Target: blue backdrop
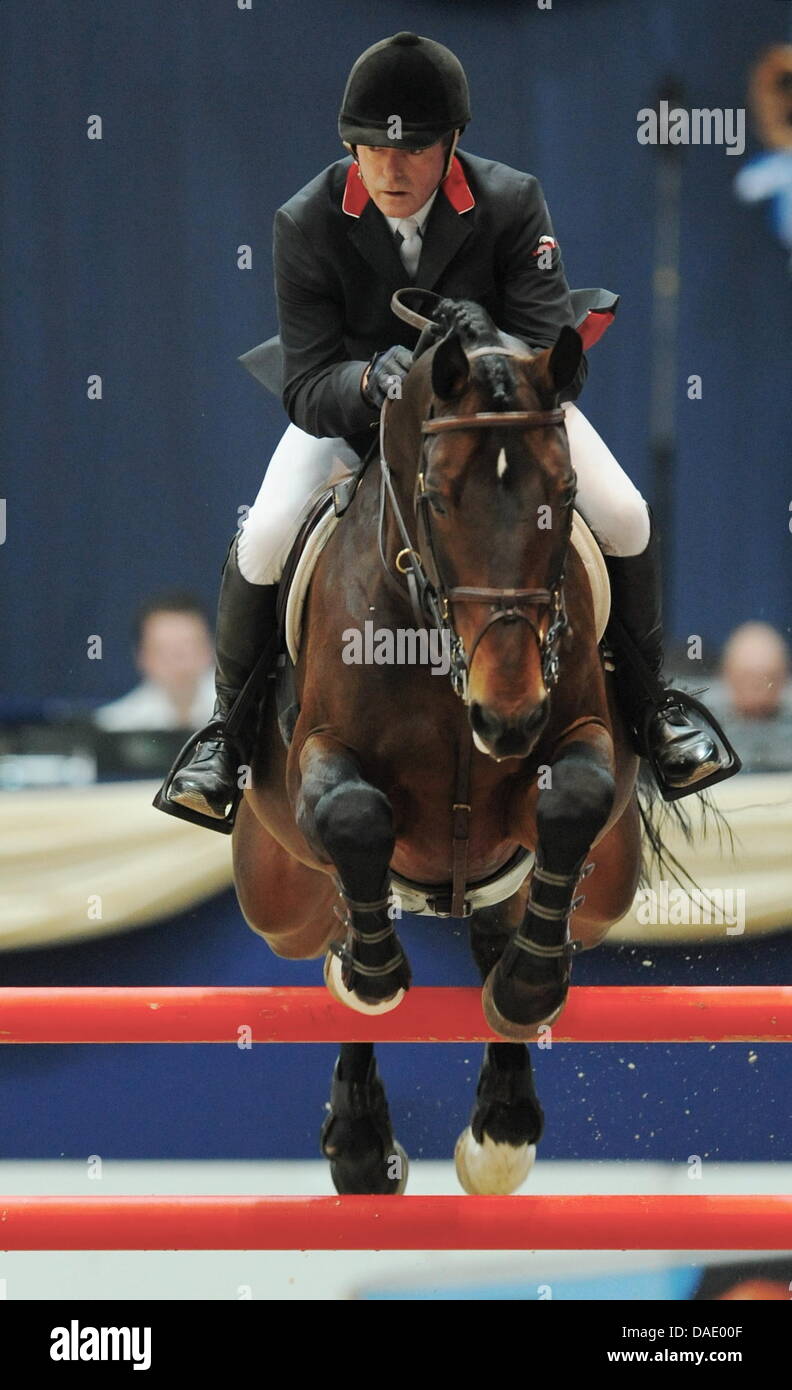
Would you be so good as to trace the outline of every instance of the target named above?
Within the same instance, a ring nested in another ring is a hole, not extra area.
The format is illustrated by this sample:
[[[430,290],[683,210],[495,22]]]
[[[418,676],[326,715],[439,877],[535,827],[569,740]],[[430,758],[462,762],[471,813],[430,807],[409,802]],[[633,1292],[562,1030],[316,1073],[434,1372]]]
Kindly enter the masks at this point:
[[[469,71],[474,115],[462,147],[534,172],[543,184],[572,285],[606,285],[624,296],[615,326],[591,355],[591,375],[581,403],[639,486],[648,486],[648,360],[656,151],[636,141],[636,118],[668,71],[680,75],[690,106],[744,106],[748,65],[765,43],[785,38],[788,5],[721,0],[566,0],[543,12],[531,2],[496,4],[301,0],[254,0],[250,11],[223,0],[185,6],[154,0],[109,6],[104,1],[6,0],[0,12],[5,144],[0,232],[7,288],[0,320],[8,536],[0,551],[6,692],[21,696],[74,695],[98,701],[121,693],[133,680],[128,621],[133,604],[161,585],[188,583],[214,607],[221,564],[241,506],[252,501],[286,416],[236,361],[276,328],[271,279],[271,223],[277,206],[341,153],[335,118],[348,67],[364,46],[402,27],[445,40]],[[765,211],[736,202],[731,183],[743,160],[703,145],[684,152],[680,361],[677,388],[681,450],[674,504],[675,552],[680,559],[669,623],[675,635],[702,634],[707,656],[734,623],[755,615],[788,626],[792,567],[790,535],[789,282],[785,253],[767,227]],[[688,402],[685,383],[692,372],[703,376],[703,400]],[[103,661],[87,660],[87,638],[103,637]],[[102,401],[87,399],[87,377],[102,376]],[[237,246],[252,247],[252,270],[237,269]],[[85,136],[91,115],[102,117],[103,139]]]

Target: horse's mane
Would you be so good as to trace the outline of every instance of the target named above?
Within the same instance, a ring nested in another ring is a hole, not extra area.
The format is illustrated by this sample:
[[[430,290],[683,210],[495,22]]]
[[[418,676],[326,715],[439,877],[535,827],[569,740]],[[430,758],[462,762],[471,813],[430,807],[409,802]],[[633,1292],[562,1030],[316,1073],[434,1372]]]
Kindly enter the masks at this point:
[[[498,343],[500,339],[499,331],[487,312],[474,301],[444,298],[434,307],[433,318],[446,334],[456,329],[464,349]],[[514,405],[517,382],[509,357],[486,356],[476,360],[475,375],[478,382],[489,389],[493,408],[506,410]]]

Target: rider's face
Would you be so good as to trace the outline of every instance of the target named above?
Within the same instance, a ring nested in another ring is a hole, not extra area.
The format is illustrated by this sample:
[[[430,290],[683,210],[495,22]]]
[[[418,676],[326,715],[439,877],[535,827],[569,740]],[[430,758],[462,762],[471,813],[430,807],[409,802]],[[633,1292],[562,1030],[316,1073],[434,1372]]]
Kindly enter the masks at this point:
[[[378,209],[387,216],[403,218],[410,216],[421,208],[438,185],[442,176],[446,158],[444,141],[440,140],[419,151],[392,148],[357,145],[357,153],[361,175],[366,188]]]

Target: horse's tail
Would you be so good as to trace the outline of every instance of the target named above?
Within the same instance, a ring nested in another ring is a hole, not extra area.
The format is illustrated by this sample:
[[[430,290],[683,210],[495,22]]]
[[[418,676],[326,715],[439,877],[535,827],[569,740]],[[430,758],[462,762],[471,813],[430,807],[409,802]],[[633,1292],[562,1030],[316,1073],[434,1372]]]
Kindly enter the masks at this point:
[[[656,870],[661,876],[671,876],[683,890],[700,887],[690,872],[666,844],[664,834],[670,825],[682,833],[685,843],[692,846],[698,835],[706,835],[713,829],[717,832],[719,846],[722,850],[725,838],[732,853],[734,852],[734,836],[727,817],[712,801],[708,792],[704,791],[695,794],[700,816],[700,827],[695,825],[690,812],[683,808],[681,800],[666,803],[661,797],[649,764],[642,759],[636,788],[639,811],[644,831],[642,855],[641,886],[649,886],[652,870]]]

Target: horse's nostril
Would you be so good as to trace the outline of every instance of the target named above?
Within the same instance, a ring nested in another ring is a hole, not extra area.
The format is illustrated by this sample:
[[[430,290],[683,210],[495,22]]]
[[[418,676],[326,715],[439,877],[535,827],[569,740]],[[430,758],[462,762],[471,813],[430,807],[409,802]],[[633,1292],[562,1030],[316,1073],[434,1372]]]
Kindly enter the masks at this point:
[[[546,697],[541,703],[537,705],[530,715],[525,720],[523,726],[526,732],[531,732],[543,722],[547,713],[548,701]]]
[[[490,727],[491,721],[483,707],[478,702],[472,702],[470,709],[470,720],[473,731],[481,736],[485,736]]]
[[[525,717],[513,723],[499,718],[479,703],[473,702],[470,707],[470,721],[474,733],[494,745],[519,748],[532,733],[543,725],[548,712],[549,699],[545,698]]]

